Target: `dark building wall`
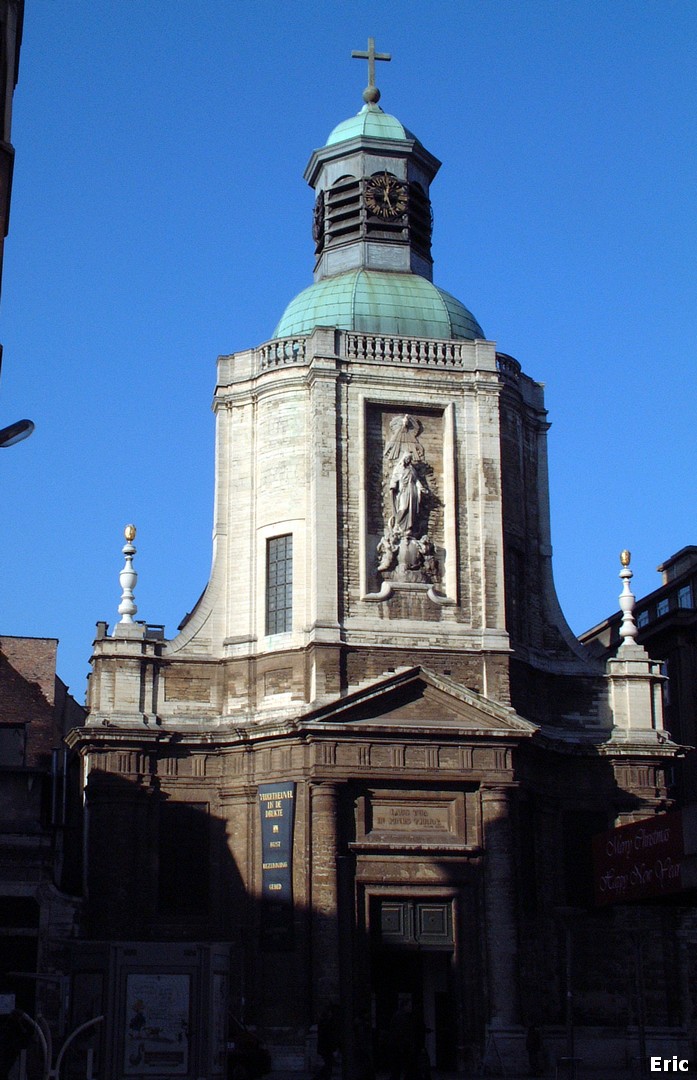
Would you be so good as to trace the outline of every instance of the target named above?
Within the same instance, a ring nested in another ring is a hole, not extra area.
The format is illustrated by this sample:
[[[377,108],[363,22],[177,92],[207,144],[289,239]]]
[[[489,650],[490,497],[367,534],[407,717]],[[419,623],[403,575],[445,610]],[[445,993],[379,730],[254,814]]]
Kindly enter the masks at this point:
[[[17,82],[24,13],[24,0],[1,0],[0,5],[0,121],[2,128],[0,139],[0,284],[1,286],[4,240],[9,230],[9,217],[14,157],[14,149],[10,141],[13,93]]]
[[[61,741],[67,727],[84,721],[85,710],[74,701],[56,675],[57,640],[2,636],[0,640],[0,933],[0,993],[15,994],[18,1005],[33,1014],[36,1008],[35,989],[49,993],[52,984],[18,979],[8,973],[45,971],[51,938],[72,934],[77,901],[64,892],[76,893],[80,887],[81,828],[80,793]],[[49,1007],[47,999],[40,1003],[45,1012]]]
[[[618,813],[648,814],[666,804],[668,793],[660,761],[615,761],[594,754],[553,748],[543,739],[465,737],[463,724],[447,730],[448,706],[425,694],[411,702],[393,693],[376,713],[368,701],[351,715],[354,727],[304,724],[302,732],[190,738],[180,731],[174,744],[152,731],[136,746],[132,733],[87,728],[71,737],[88,748],[92,767],[88,787],[88,928],[96,939],[224,940],[232,946],[232,1009],[244,1007],[272,1045],[294,1045],[299,1053],[326,1000],[337,997],[360,1013],[375,994],[383,1024],[399,982],[422,989],[442,978],[457,1006],[461,1061],[483,1042],[490,1008],[503,1002],[509,1024],[563,1025],[569,932],[578,1025],[635,1023],[633,969],[627,957],[627,927],[621,915],[592,910],[590,837],[616,820]],[[293,877],[294,897],[293,942],[284,952],[264,948],[258,784],[292,780],[297,784]],[[656,1025],[675,1023],[675,939],[682,913],[645,910],[642,917],[653,942],[644,959],[652,980],[646,1013]],[[435,956],[453,956],[446,980]],[[419,944],[419,972],[406,962]],[[420,736],[413,726],[417,714],[425,730]],[[162,865],[179,857],[180,867]],[[277,993],[282,969],[284,994]]]
[[[59,744],[63,733],[61,729],[62,714],[56,707],[56,659],[57,639],[6,637],[0,637],[0,727],[22,727],[24,734],[24,755],[21,764],[29,767],[50,768],[52,749]]]

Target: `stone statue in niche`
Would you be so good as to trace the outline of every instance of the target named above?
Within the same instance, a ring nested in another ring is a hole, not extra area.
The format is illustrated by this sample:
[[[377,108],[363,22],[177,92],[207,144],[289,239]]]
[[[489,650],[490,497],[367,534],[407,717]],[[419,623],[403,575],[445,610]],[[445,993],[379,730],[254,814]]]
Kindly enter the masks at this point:
[[[393,418],[390,423],[391,436],[386,445],[384,456],[388,461],[395,462],[408,452],[417,460],[424,460],[424,449],[418,438],[424,428],[421,421],[405,413],[405,415]]]
[[[389,485],[392,498],[394,528],[399,530],[403,535],[412,534],[417,527],[419,519],[421,506],[424,497],[428,495],[428,488],[421,479],[412,454],[407,451],[393,469]]]
[[[378,562],[377,570],[390,580],[410,582],[431,583],[438,581],[439,568],[434,545],[428,534],[429,513],[438,501],[429,486],[428,477],[433,471],[426,461],[423,447],[419,440],[423,427],[420,420],[406,414],[390,422],[391,436],[387,443],[384,456],[393,466],[385,478],[385,519],[384,533],[377,545]]]

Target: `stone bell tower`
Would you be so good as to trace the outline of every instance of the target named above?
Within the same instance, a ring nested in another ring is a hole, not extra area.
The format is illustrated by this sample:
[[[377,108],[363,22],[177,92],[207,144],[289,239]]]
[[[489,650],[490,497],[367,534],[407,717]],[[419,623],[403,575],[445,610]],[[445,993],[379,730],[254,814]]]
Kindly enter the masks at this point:
[[[317,258],[315,281],[330,278],[347,270],[361,268],[375,270],[414,272],[432,281],[431,234],[432,219],[429,186],[441,165],[397,119],[384,113],[377,105],[381,95],[374,82],[374,63],[376,59],[389,60],[388,54],[375,54],[374,43],[370,38],[368,52],[353,52],[353,57],[369,59],[369,84],[364,93],[365,106],[358,114],[334,128],[325,146],[313,154],[305,172],[305,178],[316,193],[313,227]]]
[[[93,711],[153,713],[161,717],[226,718],[316,702],[397,668],[422,663],[501,703],[511,703],[511,683],[541,719],[555,695],[526,692],[528,668],[535,669],[534,686],[560,667],[570,674],[595,674],[565,624],[552,585],[545,444],[546,418],[541,387],[489,341],[466,306],[432,281],[430,188],[440,163],[399,120],[381,110],[373,77],[376,54],[371,40],[368,51],[369,81],[360,112],[337,126],[311,158],[304,175],[314,191],[315,282],[289,303],[268,343],[219,359],[214,405],[217,427],[213,573],[204,594],[176,637],[156,646],[163,666],[130,703],[102,693],[99,664],[114,646],[106,638],[97,643],[91,698]]]

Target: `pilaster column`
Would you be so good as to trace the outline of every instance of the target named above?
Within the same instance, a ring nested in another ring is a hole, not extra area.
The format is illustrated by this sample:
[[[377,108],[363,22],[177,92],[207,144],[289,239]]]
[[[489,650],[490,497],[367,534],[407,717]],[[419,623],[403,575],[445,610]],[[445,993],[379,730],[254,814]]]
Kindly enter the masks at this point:
[[[339,947],[337,850],[338,840],[338,784],[325,782],[312,786],[311,820],[312,838],[311,844],[312,856],[311,879],[313,982],[314,1013],[316,1018],[330,1000],[339,1000]]]
[[[89,774],[86,787],[86,834],[84,880],[87,900],[86,913],[91,936],[108,939],[141,937],[156,909],[157,884],[154,870],[156,847],[155,810],[156,786],[143,770],[144,763],[136,752],[124,752],[122,756],[129,759],[121,774],[111,771],[113,764],[109,759],[118,756],[118,749],[105,754]]]
[[[481,797],[485,855],[485,916],[487,945],[490,1024],[496,1027],[509,1027],[519,1024],[519,999],[517,977],[517,929],[515,903],[515,873],[513,855],[513,831],[510,813],[510,789],[502,786],[482,788]]]

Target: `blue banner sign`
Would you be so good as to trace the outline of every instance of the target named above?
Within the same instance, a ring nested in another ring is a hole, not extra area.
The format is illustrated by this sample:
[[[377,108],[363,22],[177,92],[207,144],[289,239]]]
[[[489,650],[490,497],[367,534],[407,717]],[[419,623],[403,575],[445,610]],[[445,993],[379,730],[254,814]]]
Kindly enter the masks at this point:
[[[259,785],[258,790],[262,844],[262,947],[267,951],[286,951],[293,948],[293,918],[292,863],[295,796],[296,785],[293,781]]]

